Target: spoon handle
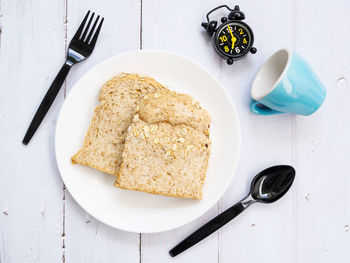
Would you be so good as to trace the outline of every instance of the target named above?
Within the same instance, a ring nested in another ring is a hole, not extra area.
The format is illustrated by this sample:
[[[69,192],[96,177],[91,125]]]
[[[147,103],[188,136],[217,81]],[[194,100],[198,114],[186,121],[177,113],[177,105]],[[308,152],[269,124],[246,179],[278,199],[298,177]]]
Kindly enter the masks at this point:
[[[202,240],[226,224],[242,212],[246,208],[239,202],[214,218],[207,223],[203,226],[194,232],[189,236],[169,251],[169,254],[174,257],[188,249]]]

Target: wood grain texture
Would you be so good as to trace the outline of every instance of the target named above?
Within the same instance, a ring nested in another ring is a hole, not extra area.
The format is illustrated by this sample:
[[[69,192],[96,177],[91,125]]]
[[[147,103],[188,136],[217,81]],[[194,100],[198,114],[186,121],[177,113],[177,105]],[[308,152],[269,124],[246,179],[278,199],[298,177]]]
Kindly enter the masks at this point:
[[[255,55],[248,55],[246,59],[239,61],[230,67],[223,63],[223,71],[218,77],[227,88],[237,108],[241,122],[242,136],[242,148],[240,162],[236,175],[230,187],[220,202],[220,210],[226,209],[242,198],[248,193],[251,179],[260,171],[272,165],[285,164],[293,165],[292,151],[293,135],[292,129],[293,123],[289,115],[260,116],[251,113],[248,107],[250,99],[250,86],[255,75],[260,66],[276,51],[281,48],[291,47],[292,41],[291,35],[292,13],[291,0],[268,1],[271,8],[266,8],[266,1],[245,1],[241,3],[241,8],[246,12],[246,21],[253,28],[255,35],[255,45],[258,51]],[[290,257],[294,253],[293,234],[295,229],[293,209],[293,190],[277,203],[269,205],[256,204],[221,230],[220,247],[220,262],[231,262],[233,250],[236,257],[247,263],[258,262],[268,254],[269,262],[293,262]],[[275,249],[279,247],[284,249]]]
[[[323,1],[281,0],[260,1],[256,0],[237,1],[246,15],[246,21],[254,30],[258,53],[228,66],[212,49],[212,40],[207,37],[200,25],[208,11],[219,4],[233,5],[231,1],[208,0],[199,1],[123,0],[49,0],[0,0],[0,232],[0,262],[219,262],[259,262],[263,260],[273,263],[349,262],[350,224],[350,179],[347,169],[350,150],[350,127],[347,120],[349,113],[350,51],[347,45],[350,37],[350,2],[346,0]],[[197,220],[175,230],[157,234],[135,234],[113,229],[99,222],[83,211],[64,188],[57,169],[54,151],[54,133],[57,116],[65,97],[79,78],[98,63],[114,55],[139,48],[168,50],[190,57],[208,69],[223,83],[238,111],[243,136],[240,163],[232,183],[220,202]],[[250,85],[258,69],[271,54],[282,47],[292,47],[308,61],[328,89],[327,100],[318,112],[308,117],[290,115],[258,116],[249,112]],[[168,255],[168,250],[205,222],[243,197],[248,191],[251,178],[262,169],[280,163],[296,165],[297,174],[296,181],[289,194],[274,205],[256,205],[201,243],[174,259]],[[73,68],[65,85],[66,89],[60,93],[37,133],[26,148],[21,141],[36,109],[64,60],[64,51],[88,8],[104,16],[105,22],[95,50],[89,59]],[[227,12],[219,12],[212,17],[218,20]]]
[[[140,18],[140,4],[139,0],[128,1],[128,5],[123,1],[98,1],[90,0],[82,2],[68,0],[67,11],[68,30],[67,35],[68,41],[71,39],[88,9],[90,9],[97,14],[103,15],[105,19],[97,44],[93,53],[86,61],[74,68],[67,80],[67,94],[77,80],[90,69],[100,62],[110,57],[121,53],[139,48]],[[66,190],[67,195],[65,214],[65,256],[66,262],[121,262],[125,261],[134,262],[139,262],[139,235],[122,231],[108,227],[93,218],[80,208]]]
[[[21,142],[31,120],[39,104],[64,60],[63,16],[64,12],[61,0],[47,1],[32,0],[34,1],[2,1],[0,22],[2,30],[0,52],[0,115],[0,205],[1,209],[0,220],[1,232],[0,239],[1,249],[0,262],[61,262],[62,252],[61,244],[62,218],[62,184],[56,166],[54,150],[54,133],[58,111],[63,101],[62,91],[30,144],[26,148]]]
[[[350,224],[350,191],[349,193],[350,180],[348,168],[350,152],[350,143],[349,139],[350,129],[348,118],[350,111],[348,104],[350,96],[348,81],[350,77],[350,52],[348,45],[350,38],[349,18],[350,2],[337,0],[320,5],[318,1],[304,1],[296,0],[295,13],[295,50],[304,56],[313,68],[327,88],[327,97],[323,106],[318,112],[309,117],[296,117],[296,162],[299,175],[296,186],[297,190],[297,221],[296,242],[297,246],[296,261],[301,263],[310,262],[349,262],[350,258],[350,232],[346,226]],[[310,15],[312,9],[312,19],[307,23],[303,23],[305,17]]]
[[[142,40],[144,49],[161,49],[179,53],[193,59],[212,71],[217,72],[218,70],[216,64],[219,59],[213,52],[212,44],[206,37],[200,23],[204,21],[205,15],[210,9],[220,4],[220,1],[203,1],[199,4],[195,1],[189,1],[183,0],[175,1],[143,0],[143,17]],[[170,262],[174,260],[169,256],[168,251],[189,234],[217,214],[218,208],[216,204],[212,209],[199,219],[183,227],[163,233],[157,234],[146,234],[142,235],[142,262]],[[218,262],[218,233],[215,233],[189,251],[180,255],[176,259],[177,262],[193,262],[193,260],[200,262]]]

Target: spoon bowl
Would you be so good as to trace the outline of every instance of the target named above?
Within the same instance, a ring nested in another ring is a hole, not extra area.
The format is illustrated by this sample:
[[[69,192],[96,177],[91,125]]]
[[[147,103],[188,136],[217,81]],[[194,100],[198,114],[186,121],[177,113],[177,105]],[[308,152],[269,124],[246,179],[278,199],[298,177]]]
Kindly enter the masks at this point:
[[[266,169],[257,174],[252,181],[251,185],[250,194],[256,202],[265,203],[271,203],[276,201],[282,197],[290,188],[294,180],[295,176],[295,169],[288,165],[278,165]]]

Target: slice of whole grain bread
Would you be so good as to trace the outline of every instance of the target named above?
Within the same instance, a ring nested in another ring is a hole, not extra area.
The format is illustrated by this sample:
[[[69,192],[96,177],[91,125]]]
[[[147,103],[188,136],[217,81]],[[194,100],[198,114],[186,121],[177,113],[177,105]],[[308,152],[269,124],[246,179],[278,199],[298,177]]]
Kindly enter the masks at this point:
[[[202,191],[209,160],[211,144],[209,136],[210,115],[203,108],[188,95],[166,90],[166,91],[147,94],[136,109],[138,111],[133,118],[133,122],[129,128],[122,157],[123,159],[120,171],[114,186],[126,189],[142,191],[150,193],[177,197],[202,199]]]
[[[114,77],[103,85],[100,92],[99,99],[100,103],[95,109],[93,117],[85,138],[83,146],[71,159],[73,163],[85,165],[110,174],[117,175],[119,171],[122,160],[122,154],[128,127],[130,126],[135,110],[136,105],[141,101],[145,94],[157,91],[161,91],[165,89],[160,83],[149,77],[132,74],[127,74],[123,73]]]

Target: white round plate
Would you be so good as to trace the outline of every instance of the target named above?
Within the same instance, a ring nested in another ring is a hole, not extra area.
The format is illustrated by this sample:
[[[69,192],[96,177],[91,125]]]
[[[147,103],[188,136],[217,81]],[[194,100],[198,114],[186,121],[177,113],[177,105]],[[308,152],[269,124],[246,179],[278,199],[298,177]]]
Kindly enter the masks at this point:
[[[204,213],[218,201],[225,191],[232,180],[238,161],[240,149],[240,129],[237,115],[228,95],[218,80],[210,73],[201,66],[185,57],[170,52],[150,50],[125,53],[111,58],[98,65],[84,75],[74,86],[67,97],[61,110],[57,124],[55,142],[57,163],[62,179],[70,193],[79,205],[94,217],[106,224],[122,230],[134,232],[151,233],[165,231],[181,226],[195,219]],[[115,188],[113,184],[115,177],[81,165],[72,165],[70,158],[82,147],[84,138],[95,108],[98,103],[98,96],[101,86],[113,76],[122,72],[142,74],[152,77],[158,81],[174,90],[192,95],[212,116],[211,132],[212,146],[212,151],[204,187],[202,200],[193,200],[161,196]]]

